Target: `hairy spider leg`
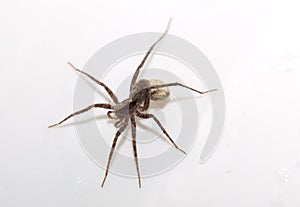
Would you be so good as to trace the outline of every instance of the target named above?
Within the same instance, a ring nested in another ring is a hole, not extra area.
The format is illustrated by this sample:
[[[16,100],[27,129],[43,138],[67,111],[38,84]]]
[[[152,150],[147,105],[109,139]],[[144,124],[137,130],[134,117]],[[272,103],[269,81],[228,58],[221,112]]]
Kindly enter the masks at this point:
[[[113,119],[115,118],[110,115],[115,112],[111,111],[108,111],[107,114],[108,118]]]
[[[114,125],[117,129],[118,128],[121,126],[122,126],[122,121],[123,123],[124,119],[121,119],[117,121],[114,123]]]
[[[167,27],[165,31],[162,35],[149,49],[141,62],[137,68],[132,79],[130,87],[130,92],[131,92],[133,88],[136,83],[136,81],[138,77],[140,69],[142,68],[148,57],[154,48],[165,36],[168,32],[171,22],[171,17],[168,23]]]
[[[136,123],[134,115],[131,115],[131,123],[132,139],[133,151],[135,160],[136,168],[138,176],[139,188],[141,188],[141,183],[139,167],[138,160],[137,150],[136,141]]]
[[[114,102],[116,104],[120,103],[119,102],[117,97],[116,96],[108,86],[102,82],[98,80],[92,76],[85,72],[77,68],[72,64],[69,62],[67,63],[75,70],[85,75],[92,80],[101,86],[104,87],[104,88],[107,92],[111,98]]]
[[[142,107],[140,109],[141,111],[145,111],[149,108],[150,104],[150,95],[146,97],[145,102],[144,102]]]
[[[98,108],[113,109],[113,108],[114,107],[109,104],[104,103],[100,103],[98,104],[94,104],[87,107],[68,116],[61,121],[55,124],[48,126],[48,128],[52,128],[53,127],[61,124],[70,118],[76,115],[86,112],[91,109],[94,108]]]
[[[120,129],[119,129],[115,135],[111,148],[107,164],[106,169],[105,175],[101,185],[101,187],[103,187],[107,177],[111,161],[113,155],[117,142],[117,141],[119,137],[126,128],[128,124],[128,119],[129,121],[128,117],[123,123],[123,124]]]
[[[168,83],[159,85],[155,85],[144,88],[143,90],[150,89],[165,87],[172,86],[179,86],[189,89],[193,91],[201,94],[205,94],[210,92],[217,91],[217,89],[214,89],[206,91],[201,92],[201,91],[195,89],[180,83],[176,82],[172,83]]]
[[[152,118],[157,124],[163,132],[174,146],[177,149],[183,153],[186,154],[186,152],[178,147],[176,144],[167,132],[163,126],[160,122],[156,117],[156,116],[152,114],[142,113],[141,113],[137,111],[136,114],[139,117],[144,119],[148,119]]]

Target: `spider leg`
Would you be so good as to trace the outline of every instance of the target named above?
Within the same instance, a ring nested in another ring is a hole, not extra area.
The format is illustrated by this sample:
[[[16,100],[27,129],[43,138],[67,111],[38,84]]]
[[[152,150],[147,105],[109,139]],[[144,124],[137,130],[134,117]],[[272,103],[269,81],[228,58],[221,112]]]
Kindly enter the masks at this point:
[[[143,106],[142,109],[144,111],[148,109],[150,105],[150,98],[148,95],[146,98]]]
[[[160,41],[164,38],[168,31],[171,23],[171,17],[168,23],[167,27],[165,31],[162,35],[149,49],[141,62],[137,68],[132,79],[130,87],[130,92],[131,92],[136,82],[137,78],[139,74],[140,69],[142,68],[148,57],[154,48],[159,42]]]
[[[139,117],[144,119],[148,119],[152,118],[157,124],[163,132],[168,138],[170,141],[174,146],[174,147],[183,153],[186,154],[186,152],[178,147],[176,144],[167,132],[163,126],[160,122],[156,117],[155,115],[151,114],[141,113],[137,111],[136,114]]]
[[[124,119],[121,119],[116,122],[114,124],[115,127],[118,128],[121,126]]]
[[[111,119],[115,119],[115,117],[114,117],[110,114],[114,114],[114,111],[108,111],[107,113],[107,117]]]
[[[120,103],[119,102],[117,97],[116,96],[107,85],[102,82],[98,81],[97,79],[85,72],[77,68],[72,64],[69,61],[68,63],[72,68],[80,73],[81,73],[85,75],[92,80],[101,86],[104,87],[104,88],[107,92],[111,98],[114,102],[116,104]]]
[[[95,104],[91,105],[85,108],[70,115],[65,118],[61,121],[55,124],[48,126],[48,128],[52,128],[53,127],[61,124],[70,118],[74,116],[85,112],[93,108],[99,108],[112,109],[113,107],[109,104]]]
[[[136,168],[138,175],[139,188],[141,188],[141,183],[139,167],[138,160],[137,150],[136,141],[136,123],[134,115],[133,115],[129,118],[131,118],[131,124],[132,138],[132,142],[134,155],[136,166]]]
[[[117,141],[119,137],[126,128],[128,124],[128,117],[123,123],[123,124],[120,129],[119,129],[115,135],[111,148],[107,164],[106,169],[105,175],[101,185],[101,187],[103,187],[107,177],[110,165],[111,160],[117,143]]]
[[[172,86],[180,86],[191,90],[200,94],[203,94],[208,93],[213,91],[217,91],[217,89],[213,89],[206,91],[201,92],[201,91],[195,89],[180,83],[176,82],[172,83],[168,83],[159,85],[153,85],[143,89],[143,90],[150,89],[165,87]]]

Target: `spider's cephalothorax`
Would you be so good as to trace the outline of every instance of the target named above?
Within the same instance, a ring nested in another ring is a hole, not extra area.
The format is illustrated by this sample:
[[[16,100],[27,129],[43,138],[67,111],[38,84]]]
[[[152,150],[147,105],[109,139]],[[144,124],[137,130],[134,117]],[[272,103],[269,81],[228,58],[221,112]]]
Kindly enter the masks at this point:
[[[112,157],[119,137],[126,128],[129,122],[131,123],[132,139],[132,143],[137,172],[138,175],[139,187],[141,187],[141,183],[138,160],[136,141],[136,124],[135,117],[138,117],[142,119],[153,119],[176,149],[185,154],[187,153],[178,147],[166,130],[154,114],[146,113],[146,111],[150,105],[150,100],[157,101],[166,99],[170,94],[168,87],[171,86],[180,86],[191,90],[200,94],[204,94],[216,90],[216,89],[206,91],[202,92],[177,82],[165,83],[159,80],[150,80],[142,79],[137,82],[138,75],[140,70],[143,66],[151,52],[159,41],[167,34],[170,23],[170,21],[167,28],[163,34],[150,48],[137,68],[131,81],[129,98],[121,102],[118,99],[108,86],[87,73],[75,67],[70,62],[69,64],[72,68],[94,81],[105,89],[115,104],[101,103],[93,104],[68,116],[58,123],[49,126],[49,128],[59,125],[73,116],[83,113],[93,108],[100,108],[111,109],[107,112],[107,116],[112,119],[116,120],[115,125],[118,129],[118,130],[113,140],[108,160],[104,177],[101,186],[103,186],[107,177]]]

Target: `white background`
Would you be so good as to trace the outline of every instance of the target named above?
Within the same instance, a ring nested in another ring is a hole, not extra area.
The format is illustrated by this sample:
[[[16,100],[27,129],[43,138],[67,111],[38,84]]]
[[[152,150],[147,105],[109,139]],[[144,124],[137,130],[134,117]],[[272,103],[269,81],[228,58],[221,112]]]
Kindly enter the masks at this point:
[[[176,1],[172,0],[134,1],[80,1],[76,0],[52,1],[8,1],[0,0],[0,92],[1,96],[0,119],[1,128],[0,161],[0,206],[121,206],[250,206],[299,206],[300,176],[300,129],[299,125],[300,53],[299,6],[296,1],[216,1]],[[170,33],[188,40],[198,47],[212,62],[224,86],[227,106],[226,117],[226,127],[220,144],[214,155],[203,166],[198,163],[200,145],[196,146],[184,161],[171,170],[159,176],[143,179],[143,189],[138,189],[136,180],[110,174],[104,190],[99,185],[104,171],[95,165],[86,155],[77,140],[73,126],[50,130],[46,127],[71,111],[75,84],[77,79],[77,74],[67,68],[66,61],[70,61],[79,66],[83,66],[92,54],[102,46],[122,36],[140,32],[161,32],[170,16],[174,17]]]

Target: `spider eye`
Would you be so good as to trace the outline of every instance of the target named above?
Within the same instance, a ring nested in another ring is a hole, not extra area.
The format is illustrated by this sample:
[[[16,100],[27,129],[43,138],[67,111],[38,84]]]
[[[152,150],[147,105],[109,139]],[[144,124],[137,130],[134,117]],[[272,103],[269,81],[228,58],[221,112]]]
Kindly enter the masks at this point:
[[[163,87],[161,88],[157,88],[151,89],[150,94],[150,96],[151,100],[156,101],[163,100],[167,98],[170,94],[168,87]],[[152,86],[156,85],[160,85],[165,84],[160,80],[150,80],[150,85]]]

